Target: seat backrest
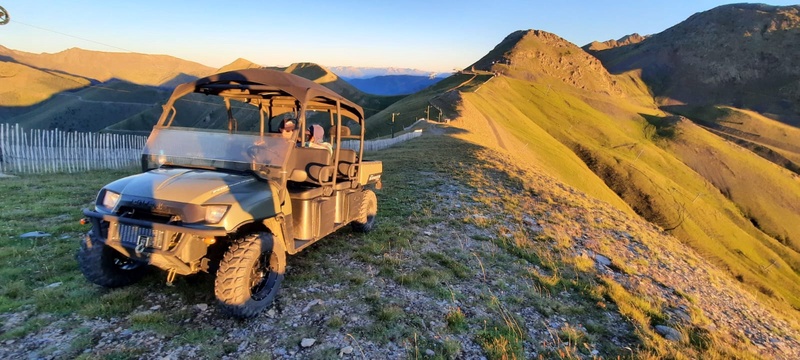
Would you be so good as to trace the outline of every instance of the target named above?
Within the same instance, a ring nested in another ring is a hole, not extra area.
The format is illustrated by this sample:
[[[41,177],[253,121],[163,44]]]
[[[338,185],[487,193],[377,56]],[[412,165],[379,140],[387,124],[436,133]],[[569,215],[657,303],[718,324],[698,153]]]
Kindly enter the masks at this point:
[[[351,179],[355,177],[355,165],[357,161],[357,154],[355,150],[341,148],[340,151],[340,157],[338,167],[338,176],[348,179]]]
[[[296,169],[305,171],[307,174],[306,182],[318,185],[322,185],[326,184],[332,180],[333,171],[331,154],[328,150],[313,148],[299,147],[294,150],[293,157],[290,162],[288,171],[291,171]]]

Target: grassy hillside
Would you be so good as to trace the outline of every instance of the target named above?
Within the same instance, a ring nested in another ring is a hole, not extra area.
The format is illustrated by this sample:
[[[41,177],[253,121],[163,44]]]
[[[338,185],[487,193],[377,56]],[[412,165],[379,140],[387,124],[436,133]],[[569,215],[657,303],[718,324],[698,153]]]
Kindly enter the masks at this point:
[[[19,108],[31,106],[46,100],[61,92],[83,88],[90,85],[90,81],[83,77],[39,69],[11,61],[0,61],[0,107],[11,108]]]
[[[107,83],[97,84],[78,91],[70,92],[61,92],[40,104],[33,106],[23,114],[6,120],[10,122],[18,123],[27,128],[57,128],[69,131],[75,130],[86,131],[100,131],[134,115],[155,108],[160,109],[160,105],[168,95],[167,91],[152,87],[138,85],[120,81],[112,81]]]
[[[507,117],[515,122],[498,120],[498,124],[525,142],[549,142],[548,136],[536,136],[536,130],[525,131],[520,129],[539,127],[577,155],[639,214],[694,247],[713,262],[748,284],[757,292],[796,308],[800,307],[800,275],[800,255],[757,229],[747,217],[762,217],[781,222],[784,230],[791,228],[790,218],[779,217],[781,207],[767,212],[763,207],[742,205],[732,201],[678,157],[661,146],[667,139],[652,136],[648,129],[652,126],[637,112],[645,109],[629,111],[627,118],[618,116],[627,110],[620,107],[613,117],[588,105],[578,93],[565,87],[548,92],[546,86],[508,78],[499,78],[486,84],[476,93],[464,94],[464,98],[485,114],[496,113],[498,105],[506,113],[517,113]],[[769,202],[769,197],[761,197],[761,188],[751,187],[739,196],[756,198],[760,206]],[[792,180],[785,171],[764,176],[788,186]],[[740,151],[738,158],[767,163],[750,152]],[[761,269],[773,260],[780,262],[780,268],[765,274]],[[564,180],[577,188],[587,187],[564,176]],[[775,196],[784,191],[794,192],[795,185],[775,191]],[[700,162],[708,159],[699,156],[693,160]],[[556,173],[571,173],[565,167]],[[558,167],[561,161],[551,161],[552,166]],[[747,214],[742,213],[741,208],[752,210]],[[625,104],[619,98],[613,104]],[[784,203],[783,209],[793,210]],[[499,120],[505,117],[494,115]]]
[[[775,163],[797,173],[800,173],[800,145],[797,141],[800,136],[800,129],[771,119],[755,112],[726,106],[703,106],[675,105],[661,107],[666,111],[682,115],[702,126],[721,134],[725,137]]]
[[[164,101],[167,93],[154,87],[168,88],[212,73],[213,69],[202,65],[169,56],[128,53],[113,53],[71,49],[54,54],[36,54],[13,50],[0,46],[0,104],[0,121],[18,123],[27,128],[53,128],[97,131],[145,110],[149,106]]]
[[[92,79],[99,82],[105,82],[115,78],[136,84],[154,86],[174,86],[176,81],[183,82],[213,73],[214,69],[200,64],[165,55],[156,55],[132,53],[118,53],[93,51],[74,48],[52,54],[46,53],[36,54],[12,50],[0,46],[0,54],[14,62],[46,71],[61,73]]]

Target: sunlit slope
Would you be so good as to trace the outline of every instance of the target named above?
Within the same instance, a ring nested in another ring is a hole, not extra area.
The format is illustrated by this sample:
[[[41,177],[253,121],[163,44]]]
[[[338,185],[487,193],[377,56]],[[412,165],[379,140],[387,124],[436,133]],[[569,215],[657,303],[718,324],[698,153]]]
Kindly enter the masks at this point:
[[[81,77],[50,71],[42,70],[10,61],[0,61],[0,107],[21,107],[30,106],[48,99],[57,93],[86,87],[90,85],[90,80]]]
[[[597,187],[608,186],[618,194],[638,213],[694,247],[709,259],[733,275],[765,293],[786,300],[795,306],[800,306],[800,278],[797,273],[800,268],[800,256],[760,231],[744,216],[737,205],[728,199],[700,175],[674,155],[658,146],[664,139],[651,140],[652,126],[636,112],[648,109],[609,98],[605,105],[608,110],[618,104],[611,116],[592,107],[582,98],[583,94],[566,86],[548,86],[510,78],[499,77],[483,85],[479,92],[463,94],[464,100],[521,140],[530,143],[549,144],[551,137],[578,156],[605,181],[605,185],[595,183]],[[575,188],[584,189],[591,182],[582,182],[563,175],[574,171],[562,157],[544,161],[542,167],[550,169]],[[774,260],[783,265],[767,273],[760,270]],[[597,197],[604,190],[594,189],[587,192]],[[600,99],[589,95],[596,104]],[[517,115],[500,116],[500,112]],[[755,156],[744,152],[743,156]],[[585,177],[578,172],[577,178]]]
[[[716,160],[701,157],[685,160],[671,152],[670,144],[683,136],[676,117],[665,116],[657,107],[651,94],[636,70],[612,75],[594,58],[581,49],[556,35],[535,30],[513,32],[484,57],[476,62],[471,68],[501,74],[483,85],[479,91],[462,94],[464,108],[473,107],[525,143],[548,143],[549,139],[525,122],[531,122],[578,157],[638,214],[689,244],[728,273],[766,296],[784,300],[800,309],[800,276],[800,254],[759,230],[753,216],[741,210],[747,208],[769,213],[763,204],[772,200],[768,197],[748,205],[734,202],[687,163]],[[558,174],[568,174],[570,170],[558,167],[566,163],[562,157],[544,161],[543,165]],[[743,164],[771,165],[751,152],[742,151]],[[774,228],[782,230],[794,225],[788,218],[780,218]],[[780,184],[786,179],[771,178],[777,174],[766,174],[763,183]],[[587,185],[567,176],[561,175],[570,185],[580,188]],[[780,270],[762,271],[774,260]],[[716,142],[710,140],[708,145],[715,149]],[[760,196],[756,191],[750,191],[751,196]],[[527,160],[542,162],[541,157]],[[743,166],[742,172],[753,171]],[[790,187],[780,191],[795,191]],[[768,220],[776,217],[762,215]]]
[[[663,106],[664,110],[684,116],[702,126],[707,127],[719,133],[775,163],[800,174],[800,132],[798,128],[766,117],[754,111],[739,109],[728,106],[684,106]]]
[[[463,126],[478,137],[483,145],[505,151],[513,155],[521,164],[531,164],[560,180],[595,198],[605,201],[630,214],[634,213],[627,203],[604,184],[603,180],[593,173],[579,157],[568,147],[552,136],[535,122],[529,120],[529,116],[544,116],[540,113],[531,112],[528,107],[518,105],[528,100],[511,93],[506,77],[493,80],[476,94],[472,93],[464,94],[463,110],[460,117],[464,120]],[[504,92],[509,96],[498,96],[497,91]]]
[[[73,48],[52,54],[48,53],[34,54],[0,47],[0,55],[6,56],[15,62],[44,70],[70,74],[88,78],[101,82],[117,79],[142,85],[159,86],[171,86],[210,74],[214,69],[197,63],[165,55],[156,55],[133,53],[103,52]]]
[[[553,138],[578,157],[605,181],[605,185],[619,195],[639,214],[694,247],[711,261],[764,294],[787,301],[800,308],[800,277],[796,274],[800,266],[800,256],[758,230],[742,213],[737,206],[694,170],[659,145],[670,140],[658,136],[670,134],[663,123],[657,128],[645,119],[659,117],[646,114],[658,112],[654,108],[640,105],[641,101],[636,96],[625,98],[609,95],[604,99],[602,95],[575,88],[563,83],[538,83],[505,77],[497,77],[482,86],[478,92],[462,94],[466,109],[471,105],[521,141],[531,143],[550,144]],[[573,171],[563,155],[542,161],[541,156],[528,159],[557,174],[569,184],[580,189],[590,184],[579,174],[572,177],[565,175]],[[765,273],[761,269],[773,260],[782,266]],[[604,190],[589,190],[596,197]],[[492,138],[485,133],[483,139]]]
[[[796,251],[800,251],[800,184],[800,177],[764,159],[741,147],[723,139],[684,119],[678,126],[681,133],[676,140],[669,143],[670,150],[689,166],[711,182],[724,195],[736,203],[743,215],[765,232]]]

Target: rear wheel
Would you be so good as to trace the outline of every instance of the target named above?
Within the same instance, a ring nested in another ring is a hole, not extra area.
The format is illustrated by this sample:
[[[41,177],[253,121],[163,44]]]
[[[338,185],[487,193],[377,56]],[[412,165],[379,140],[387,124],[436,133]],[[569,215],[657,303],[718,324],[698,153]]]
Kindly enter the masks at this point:
[[[91,282],[101,286],[112,288],[127,286],[139,281],[146,273],[147,267],[145,263],[130,259],[112,248],[102,243],[96,241],[92,242],[89,240],[91,236],[91,231],[83,240],[77,256],[79,267],[85,278]]]
[[[372,230],[375,224],[375,219],[377,215],[377,198],[374,192],[370,190],[366,190],[362,200],[359,219],[354,220],[351,224],[351,226],[354,231],[362,232],[366,233]]]
[[[286,257],[283,247],[276,243],[272,235],[268,233],[255,233],[237,240],[232,244],[225,254],[220,264],[215,283],[215,294],[221,308],[230,315],[240,318],[248,318],[255,317],[275,299],[284,276]]]

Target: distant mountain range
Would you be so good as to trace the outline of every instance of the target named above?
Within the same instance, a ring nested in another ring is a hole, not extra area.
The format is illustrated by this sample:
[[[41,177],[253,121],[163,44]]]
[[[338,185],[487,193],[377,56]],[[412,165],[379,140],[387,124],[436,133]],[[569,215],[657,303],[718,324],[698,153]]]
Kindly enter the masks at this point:
[[[360,79],[391,75],[406,75],[423,76],[443,78],[449,76],[450,73],[435,72],[423,70],[407,68],[398,68],[390,67],[386,68],[372,67],[335,66],[334,66],[328,67],[328,69],[344,79]]]
[[[437,83],[444,78],[437,77],[406,75],[385,75],[362,79],[358,78],[348,80],[352,85],[367,93],[379,95],[396,95],[411,94],[417,92]]]

